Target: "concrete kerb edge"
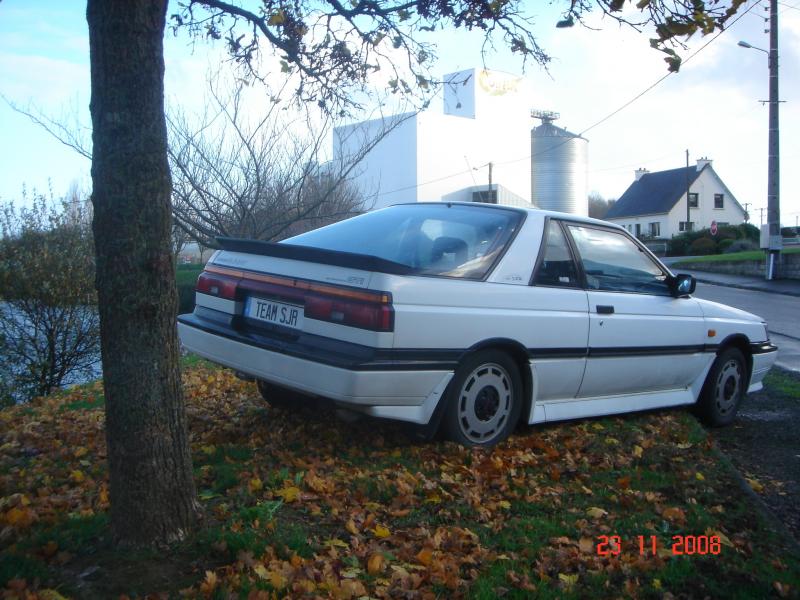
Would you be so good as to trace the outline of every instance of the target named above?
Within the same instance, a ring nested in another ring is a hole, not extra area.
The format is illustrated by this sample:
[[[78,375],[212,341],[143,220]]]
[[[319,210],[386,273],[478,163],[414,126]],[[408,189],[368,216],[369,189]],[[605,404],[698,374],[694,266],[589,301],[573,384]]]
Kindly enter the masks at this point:
[[[782,291],[750,285],[725,282],[716,281],[695,276],[695,280],[698,282],[707,284],[740,289],[746,289],[746,290],[777,294],[795,297],[800,297],[800,292],[786,291]]]

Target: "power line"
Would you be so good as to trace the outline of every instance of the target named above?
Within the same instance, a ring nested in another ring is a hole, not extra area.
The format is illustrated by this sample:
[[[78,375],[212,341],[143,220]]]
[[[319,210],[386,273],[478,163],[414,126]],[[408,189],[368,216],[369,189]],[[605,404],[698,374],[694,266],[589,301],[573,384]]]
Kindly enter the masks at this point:
[[[638,100],[676,72],[670,71],[631,99],[604,117],[577,134],[581,137],[586,133],[607,121]],[[686,64],[718,38],[753,9],[760,4],[762,0],[758,0],[739,15],[729,24],[694,52],[682,61],[682,66]],[[461,171],[417,184],[406,186],[392,190],[378,193],[377,196],[381,196],[422,187],[428,185],[466,174],[468,171]],[[540,154],[533,153],[523,157],[495,163],[495,165],[505,165],[530,159]],[[573,138],[567,138],[562,142],[547,149],[548,152],[553,150],[569,142]]]

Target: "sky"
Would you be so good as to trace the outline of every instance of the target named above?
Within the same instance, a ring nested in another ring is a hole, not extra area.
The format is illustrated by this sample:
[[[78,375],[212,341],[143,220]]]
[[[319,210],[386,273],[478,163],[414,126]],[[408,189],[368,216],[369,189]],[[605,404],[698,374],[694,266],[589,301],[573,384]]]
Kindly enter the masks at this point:
[[[765,0],[745,4],[754,8],[701,50],[712,36],[692,38],[681,55],[687,57],[697,52],[677,73],[666,78],[628,106],[624,106],[668,73],[662,55],[649,47],[648,36],[593,14],[586,27],[554,28],[565,1],[528,0],[522,4],[544,49],[554,58],[547,71],[532,63],[524,71],[534,95],[533,107],[554,110],[562,114],[558,124],[589,139],[589,188],[607,198],[618,198],[632,182],[634,169],[641,167],[654,171],[684,166],[687,148],[693,165],[698,157],[712,158],[714,168],[741,204],[747,203],[753,224],[759,225],[761,209],[766,207],[768,107],[760,102],[768,97],[767,55],[737,46],[740,39],[767,49]],[[89,126],[89,59],[85,4],[79,0],[3,0],[0,4],[0,93],[17,105],[32,106],[57,119]],[[75,181],[85,192],[90,189],[90,162],[0,101],[0,181],[0,200],[22,201],[22,188],[44,190],[51,188],[56,196],[64,195]],[[800,0],[779,0],[780,40],[781,222],[793,226],[800,218],[800,23]],[[224,58],[223,48],[199,40],[193,44],[186,33],[167,33],[165,40],[167,102],[189,110],[199,109],[206,71]],[[435,33],[438,57],[432,73],[441,74],[479,66],[523,75],[522,62],[497,43],[497,51],[488,53],[484,64],[480,51],[481,35],[449,30]]]

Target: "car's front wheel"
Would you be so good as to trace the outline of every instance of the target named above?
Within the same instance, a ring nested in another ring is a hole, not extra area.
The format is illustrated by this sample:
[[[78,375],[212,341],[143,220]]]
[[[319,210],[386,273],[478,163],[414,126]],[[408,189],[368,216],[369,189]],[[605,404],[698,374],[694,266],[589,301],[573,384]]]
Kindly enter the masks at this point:
[[[731,347],[724,350],[717,356],[708,375],[699,399],[697,407],[701,418],[709,425],[714,427],[725,426],[733,422],[742,399],[745,395],[748,377],[746,360],[739,349]]]
[[[451,440],[470,446],[492,446],[506,438],[515,427],[521,411],[523,386],[517,366],[507,354],[496,350],[485,350],[469,356],[459,365],[451,382],[445,400],[447,404],[443,423],[444,431]]]
[[[263,380],[257,379],[256,383],[258,390],[262,397],[271,407],[279,409],[287,409],[300,406],[302,401],[305,397],[301,394],[293,391],[287,388],[276,385]]]

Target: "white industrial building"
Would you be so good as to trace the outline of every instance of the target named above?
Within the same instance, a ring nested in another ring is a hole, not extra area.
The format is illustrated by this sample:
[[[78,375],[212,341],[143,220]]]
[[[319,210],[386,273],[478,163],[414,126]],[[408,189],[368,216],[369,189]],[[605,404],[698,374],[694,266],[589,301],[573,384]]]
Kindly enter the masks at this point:
[[[367,199],[367,208],[377,208],[397,203],[423,201],[473,201],[481,199],[508,205],[531,206],[531,146],[530,113],[532,98],[528,83],[522,78],[499,72],[472,69],[446,75],[444,79],[442,107],[412,114],[375,145],[355,169],[351,179]],[[386,124],[386,119],[361,122],[337,128],[334,133],[334,162],[346,160],[376,136]],[[491,163],[492,188],[489,194],[489,174]]]

